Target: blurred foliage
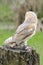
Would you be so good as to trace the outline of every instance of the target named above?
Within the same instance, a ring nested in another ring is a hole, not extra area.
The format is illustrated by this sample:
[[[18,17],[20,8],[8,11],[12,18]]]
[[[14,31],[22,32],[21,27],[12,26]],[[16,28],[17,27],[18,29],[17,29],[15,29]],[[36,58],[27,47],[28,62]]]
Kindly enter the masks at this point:
[[[23,20],[24,20],[25,12],[29,10],[34,10],[32,9],[34,7],[32,6],[32,8],[31,8],[31,6],[29,6],[27,3],[29,2],[28,0],[27,1],[25,0],[24,4],[19,4],[24,1],[23,0],[22,1],[19,0],[17,1],[17,0],[0,0],[0,22],[12,22],[15,23],[18,22],[17,24],[19,24],[22,23]],[[40,18],[43,17],[43,6],[40,12],[38,13],[38,18]],[[31,5],[31,1],[30,1],[30,5]],[[18,14],[16,14],[18,12]],[[18,16],[18,18],[16,18]],[[19,7],[21,7],[19,8]],[[21,22],[19,23],[19,22]],[[4,1],[5,1],[5,2]],[[19,16],[18,15],[19,15]],[[19,21],[19,22],[18,21]]]
[[[43,8],[40,9],[42,10],[38,13],[38,17],[39,19],[43,17]]]
[[[9,9],[8,5],[2,5],[1,3],[0,8],[0,14],[1,18],[3,16],[5,16],[9,14]]]

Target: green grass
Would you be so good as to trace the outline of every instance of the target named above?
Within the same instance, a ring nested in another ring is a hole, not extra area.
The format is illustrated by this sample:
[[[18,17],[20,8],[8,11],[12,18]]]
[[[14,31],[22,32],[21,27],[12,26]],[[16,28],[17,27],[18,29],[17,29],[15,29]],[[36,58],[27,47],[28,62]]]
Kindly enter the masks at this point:
[[[13,30],[0,30],[0,45],[3,45],[4,40],[13,35],[15,31]]]
[[[43,65],[43,32],[40,32],[36,33],[37,34],[33,37],[31,37],[33,38],[28,41],[28,45],[32,46],[39,54],[40,56],[40,65]],[[15,31],[16,30],[0,30],[0,45],[3,45],[4,40],[13,35]]]
[[[39,53],[40,57],[40,65],[43,65],[43,32],[40,32],[36,33],[37,34],[33,37],[32,38],[32,39],[28,41],[28,45],[33,46],[31,47],[35,48],[35,50]]]

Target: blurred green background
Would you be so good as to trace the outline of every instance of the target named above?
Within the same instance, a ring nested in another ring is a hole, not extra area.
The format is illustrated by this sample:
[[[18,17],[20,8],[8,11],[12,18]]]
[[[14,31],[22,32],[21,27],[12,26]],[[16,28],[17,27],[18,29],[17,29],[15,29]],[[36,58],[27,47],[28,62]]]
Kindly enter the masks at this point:
[[[23,1],[19,0],[0,0],[0,45],[3,45],[4,40],[11,36],[15,33],[17,26],[22,23],[24,19],[21,17],[25,17],[22,15],[20,15],[26,12],[27,11],[31,10],[35,12],[36,12],[37,15],[39,20],[38,25],[37,31],[34,37],[31,37],[33,38],[28,41],[28,45],[29,45],[36,49],[37,53],[38,52],[40,56],[40,65],[43,65],[43,24],[39,23],[41,22],[41,17],[42,19],[42,23],[43,21],[43,0],[36,0],[38,1],[34,0],[21,0]],[[39,3],[39,4],[38,5],[38,3]],[[34,5],[33,6],[33,4],[34,4]],[[23,19],[23,20],[22,21],[22,19]]]

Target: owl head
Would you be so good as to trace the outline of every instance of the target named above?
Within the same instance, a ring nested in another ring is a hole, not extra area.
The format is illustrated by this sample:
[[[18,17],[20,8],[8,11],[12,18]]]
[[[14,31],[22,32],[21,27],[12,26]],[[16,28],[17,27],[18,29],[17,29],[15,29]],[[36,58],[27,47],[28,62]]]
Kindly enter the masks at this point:
[[[25,17],[25,21],[28,22],[37,24],[37,20],[38,21],[36,13],[31,11],[27,11],[29,12],[26,12]]]

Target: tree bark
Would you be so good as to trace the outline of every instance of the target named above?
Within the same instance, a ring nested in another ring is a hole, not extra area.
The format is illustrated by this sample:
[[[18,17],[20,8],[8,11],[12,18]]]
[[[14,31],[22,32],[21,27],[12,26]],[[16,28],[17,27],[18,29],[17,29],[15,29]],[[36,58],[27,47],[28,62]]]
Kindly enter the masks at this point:
[[[40,65],[39,60],[40,62],[39,58],[39,54],[37,53],[36,52],[32,47],[28,46],[28,49],[23,49],[25,50],[18,48],[12,48],[4,46],[0,47],[0,65]]]

